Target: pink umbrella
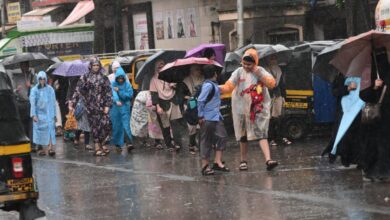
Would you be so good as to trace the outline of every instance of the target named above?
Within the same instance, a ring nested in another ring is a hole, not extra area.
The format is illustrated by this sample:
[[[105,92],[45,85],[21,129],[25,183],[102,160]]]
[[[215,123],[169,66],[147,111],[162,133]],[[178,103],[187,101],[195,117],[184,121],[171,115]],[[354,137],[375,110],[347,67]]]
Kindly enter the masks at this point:
[[[176,61],[166,64],[161,70],[159,74],[159,79],[163,80],[167,82],[181,82],[188,74],[190,70],[189,70],[191,65],[213,65],[217,67],[218,71],[222,70],[222,67],[218,62],[204,58],[191,57],[189,58],[181,59],[177,59]]]
[[[330,62],[335,68],[348,77],[351,76],[357,76],[362,78],[361,85],[362,90],[369,87],[371,84],[371,75],[372,55],[373,49],[385,48],[388,54],[390,54],[390,34],[385,32],[381,32],[372,30],[365,33],[346,39],[338,52],[334,58]]]

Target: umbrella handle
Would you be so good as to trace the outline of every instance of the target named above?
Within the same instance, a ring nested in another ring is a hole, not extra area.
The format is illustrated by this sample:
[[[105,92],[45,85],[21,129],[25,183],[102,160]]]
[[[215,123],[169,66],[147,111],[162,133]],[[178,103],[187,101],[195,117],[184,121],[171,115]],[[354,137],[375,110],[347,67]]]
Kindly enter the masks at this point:
[[[376,71],[377,79],[381,79],[380,78],[378,70],[378,66],[375,52],[374,42],[372,40],[372,46],[373,52],[372,50],[373,55],[374,63]]]

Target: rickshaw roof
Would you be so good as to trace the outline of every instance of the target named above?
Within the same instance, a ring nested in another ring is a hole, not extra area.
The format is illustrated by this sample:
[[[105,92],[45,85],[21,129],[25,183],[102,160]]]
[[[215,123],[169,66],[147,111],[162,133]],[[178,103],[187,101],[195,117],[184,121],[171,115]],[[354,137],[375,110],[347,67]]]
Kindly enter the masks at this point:
[[[12,90],[12,84],[11,80],[5,70],[3,66],[4,65],[0,65],[0,90]]]

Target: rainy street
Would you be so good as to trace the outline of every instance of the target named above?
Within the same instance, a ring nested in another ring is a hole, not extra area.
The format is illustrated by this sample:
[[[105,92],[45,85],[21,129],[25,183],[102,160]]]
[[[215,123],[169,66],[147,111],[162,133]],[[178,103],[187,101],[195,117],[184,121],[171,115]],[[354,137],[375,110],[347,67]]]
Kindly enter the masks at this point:
[[[227,166],[231,169],[231,173],[205,177],[200,175],[200,157],[189,154],[188,149],[184,149],[178,154],[173,154],[164,150],[160,151],[150,148],[142,148],[138,146],[130,155],[123,155],[112,151],[108,157],[94,157],[83,149],[74,149],[71,143],[57,145],[57,154],[55,158],[34,156],[34,169],[40,192],[39,206],[47,213],[47,219],[390,219],[389,185],[384,183],[372,183],[362,182],[361,172],[354,167],[344,168],[337,162],[330,166],[326,159],[318,156],[327,142],[327,138],[312,138],[297,142],[290,146],[281,145],[271,148],[274,158],[280,161],[280,166],[272,172],[266,172],[260,149],[253,143],[250,148],[249,171],[243,172],[238,171],[239,157],[239,148],[235,142],[230,142],[224,158]],[[1,212],[0,219],[18,219],[16,212],[9,213]]]

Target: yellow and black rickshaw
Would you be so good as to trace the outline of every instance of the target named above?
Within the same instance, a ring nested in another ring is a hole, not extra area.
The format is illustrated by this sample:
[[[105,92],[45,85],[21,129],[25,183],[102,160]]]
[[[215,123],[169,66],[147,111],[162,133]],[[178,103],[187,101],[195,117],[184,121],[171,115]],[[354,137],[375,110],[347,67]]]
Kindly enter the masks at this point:
[[[38,209],[37,204],[37,200],[39,195],[36,183],[33,176],[33,170],[32,163],[30,141],[25,132],[21,122],[11,81],[9,77],[5,72],[4,68],[0,68],[0,73],[0,208],[5,211],[18,211],[20,214],[20,219],[33,219],[45,216],[44,212]]]

